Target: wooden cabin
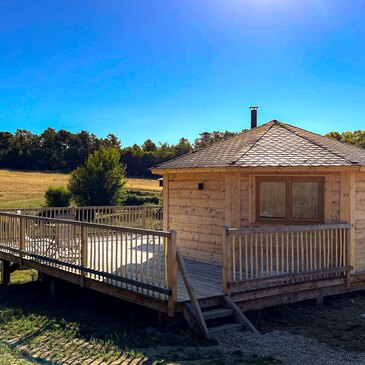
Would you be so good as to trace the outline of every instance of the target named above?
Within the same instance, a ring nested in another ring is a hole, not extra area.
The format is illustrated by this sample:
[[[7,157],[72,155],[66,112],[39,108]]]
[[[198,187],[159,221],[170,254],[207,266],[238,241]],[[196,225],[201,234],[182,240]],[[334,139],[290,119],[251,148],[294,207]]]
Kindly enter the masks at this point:
[[[348,238],[348,262],[353,268],[353,273],[365,272],[365,150],[357,147],[334,140],[288,124],[274,120],[230,138],[164,163],[154,168],[153,173],[163,175],[164,228],[177,230],[177,244],[184,256],[195,260],[217,264],[222,264],[222,228],[226,225],[232,228],[257,228],[256,232],[267,233],[281,232],[282,227],[314,226],[331,229],[330,225],[344,223],[350,224]],[[326,232],[334,245],[336,233]],[[327,239],[325,230],[323,236],[317,236],[317,242]]]
[[[228,139],[164,163],[154,168],[153,173],[163,175],[163,213],[161,207],[72,207],[0,211],[0,283],[8,284],[11,272],[22,266],[32,268],[50,276],[157,310],[172,317],[180,312],[191,326],[197,328],[206,338],[214,337],[219,333],[244,327],[257,332],[242,312],[285,303],[311,299],[321,300],[326,296],[365,289],[365,150],[274,120]],[[160,226],[162,214],[164,230]],[[72,215],[75,219],[64,219]]]

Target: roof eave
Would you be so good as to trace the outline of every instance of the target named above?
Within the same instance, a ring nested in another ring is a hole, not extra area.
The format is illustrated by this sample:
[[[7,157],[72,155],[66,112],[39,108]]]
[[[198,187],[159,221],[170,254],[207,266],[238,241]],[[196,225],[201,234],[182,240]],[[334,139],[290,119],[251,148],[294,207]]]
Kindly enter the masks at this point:
[[[365,166],[357,165],[347,166],[349,165],[338,165],[334,166],[254,166],[228,166],[206,167],[196,167],[174,168],[155,168],[151,169],[152,174],[161,175],[173,173],[183,173],[216,172],[239,171],[243,171],[249,173],[307,173],[309,169],[312,173],[321,173],[335,172],[354,171],[352,172],[360,171],[365,172]]]

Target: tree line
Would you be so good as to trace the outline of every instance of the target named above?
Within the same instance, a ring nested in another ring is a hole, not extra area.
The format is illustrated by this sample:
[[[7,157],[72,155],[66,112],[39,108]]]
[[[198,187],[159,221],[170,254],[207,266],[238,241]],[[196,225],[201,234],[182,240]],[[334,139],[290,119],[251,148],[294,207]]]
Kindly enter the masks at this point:
[[[224,139],[237,133],[231,132],[203,132],[192,144],[187,138],[181,138],[177,144],[157,143],[148,138],[142,145],[135,144],[132,146],[123,148],[119,139],[111,133],[105,138],[99,138],[93,134],[83,130],[77,133],[73,133],[62,129],[58,131],[52,128],[48,128],[38,135],[27,130],[19,129],[13,133],[7,132],[0,132],[0,168],[18,169],[22,170],[71,172],[84,164],[88,156],[96,151],[101,147],[115,147],[120,153],[120,162],[126,166],[128,176],[151,177],[149,168],[168,160],[209,145],[216,141]]]
[[[228,131],[222,132],[217,131],[200,133],[199,137],[192,142],[183,137],[176,144],[156,143],[149,138],[142,145],[135,144],[129,147],[122,147],[121,142],[115,135],[110,134],[105,138],[99,138],[93,134],[83,130],[77,133],[73,133],[65,130],[56,130],[52,128],[48,128],[38,135],[27,130],[19,129],[13,133],[7,132],[0,132],[0,168],[29,170],[71,172],[84,164],[88,156],[101,147],[115,147],[120,153],[120,162],[126,166],[128,176],[135,176],[146,177],[151,176],[149,168],[168,160],[182,155],[200,148],[208,146],[217,141],[227,138],[237,133]],[[365,131],[357,130],[353,132],[329,132],[326,136],[365,148]]]

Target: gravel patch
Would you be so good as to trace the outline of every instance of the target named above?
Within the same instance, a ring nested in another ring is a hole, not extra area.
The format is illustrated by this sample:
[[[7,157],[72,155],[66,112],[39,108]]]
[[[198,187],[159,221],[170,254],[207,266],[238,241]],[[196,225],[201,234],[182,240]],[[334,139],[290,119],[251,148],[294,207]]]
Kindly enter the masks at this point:
[[[221,351],[225,353],[232,353],[233,351],[240,350],[247,355],[253,355],[270,356],[282,362],[287,365],[311,365],[315,364],[326,365],[365,365],[365,352],[349,352],[340,348],[333,348],[321,343],[314,339],[298,335],[291,334],[284,331],[276,331],[261,335],[257,335],[247,331],[241,331],[232,333],[224,334],[217,338]]]

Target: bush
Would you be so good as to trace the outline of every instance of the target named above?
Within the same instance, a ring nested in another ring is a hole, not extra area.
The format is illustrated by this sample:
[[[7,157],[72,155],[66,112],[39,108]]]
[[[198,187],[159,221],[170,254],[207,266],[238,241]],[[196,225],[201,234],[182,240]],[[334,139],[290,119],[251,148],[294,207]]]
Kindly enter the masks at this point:
[[[62,186],[58,187],[49,187],[45,194],[46,203],[47,207],[67,207],[70,205],[71,199],[71,194],[67,188]]]
[[[128,190],[126,195],[127,195],[126,199],[124,203],[126,205],[143,205],[148,204],[153,205],[157,205],[161,204],[161,194],[159,193],[148,192],[144,191],[134,190]]]
[[[126,168],[120,162],[121,157],[120,152],[117,148],[109,147],[101,147],[88,157],[84,167],[80,167],[72,172],[69,183],[69,189],[75,202],[81,206],[90,206],[111,205],[122,204],[125,199],[123,187],[126,181],[125,176]]]

